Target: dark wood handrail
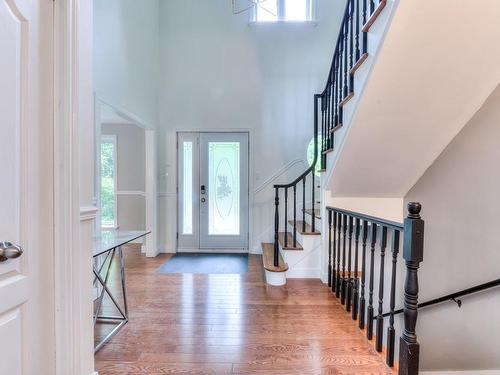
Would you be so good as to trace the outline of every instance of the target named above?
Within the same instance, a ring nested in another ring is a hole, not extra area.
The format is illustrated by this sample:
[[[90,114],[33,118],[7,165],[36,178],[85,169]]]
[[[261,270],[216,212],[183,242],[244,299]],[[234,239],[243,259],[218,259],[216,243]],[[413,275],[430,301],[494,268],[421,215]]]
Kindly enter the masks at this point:
[[[374,223],[378,225],[385,226],[392,229],[403,230],[405,225],[402,223],[392,221],[377,217],[372,216],[357,212],[347,210],[335,207],[327,206],[325,209],[335,211],[339,213],[343,214],[364,220]]]
[[[330,69],[325,87],[321,94],[321,97],[325,95],[329,86],[332,82],[331,78],[334,70],[335,61],[339,54],[339,45],[342,41],[343,35],[343,29],[344,25],[347,21],[349,14],[350,1],[347,1],[342,20],[340,29],[335,46],[335,50],[330,67]]]

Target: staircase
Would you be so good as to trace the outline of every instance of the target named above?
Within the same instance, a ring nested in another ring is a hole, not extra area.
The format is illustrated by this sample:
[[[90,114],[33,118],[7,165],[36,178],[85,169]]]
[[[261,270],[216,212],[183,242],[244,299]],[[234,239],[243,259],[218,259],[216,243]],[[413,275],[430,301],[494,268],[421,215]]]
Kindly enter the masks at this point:
[[[497,280],[418,304],[418,270],[423,258],[424,223],[420,216],[420,203],[410,203],[404,223],[400,222],[402,214],[386,213],[388,199],[401,199],[480,107],[500,82],[500,29],[498,25],[499,1],[463,2],[458,7],[450,0],[440,2],[412,0],[348,0],[324,91],[314,96],[314,161],[308,169],[291,183],[274,185],[274,241],[262,244],[267,282],[272,285],[285,285],[288,278],[321,277],[377,351],[383,355],[389,368],[401,374],[418,375],[420,348],[416,334],[417,308],[452,300],[459,296],[500,285]],[[331,204],[336,198],[380,200],[384,217],[325,205],[325,191],[332,193]],[[387,216],[398,216],[396,221],[387,220]],[[322,174],[318,183],[317,170]]]
[[[370,30],[387,7],[387,0],[348,0],[346,6],[326,84],[322,93],[314,95],[314,119],[313,123],[314,159],[310,167],[293,181],[287,184],[274,184],[275,196],[275,216],[274,243],[262,243],[263,263],[268,283],[272,285],[284,285],[287,278],[320,277],[322,238],[321,204],[322,182],[315,174],[327,171],[327,157],[334,149],[336,133],[342,129],[344,124],[344,108],[355,95],[354,86],[356,72],[369,60],[368,47]]]
[[[423,259],[423,221],[420,217],[421,206],[417,203],[411,203],[408,208],[408,216],[404,224],[332,207],[321,206],[326,182],[315,175],[334,168],[327,160],[342,143],[335,140],[340,133],[344,138],[347,125],[346,108],[356,98],[355,84],[366,83],[367,75],[366,63],[374,63],[369,54],[376,54],[381,44],[382,37],[369,38],[369,33],[381,19],[386,21],[376,32],[383,34],[384,27],[389,24],[389,11],[395,9],[394,1],[382,0],[347,0],[346,6],[326,84],[322,93],[314,95],[314,118],[313,125],[314,147],[314,159],[310,167],[289,184],[274,184],[274,242],[262,243],[263,261],[267,283],[274,286],[285,285],[287,278],[321,278],[321,270],[326,268],[328,286],[370,340],[377,352],[384,353],[387,365],[403,374],[418,375],[419,347],[415,332],[417,316],[418,292],[417,270]],[[396,282],[402,272],[406,274],[403,301],[396,295]],[[404,303],[404,325],[395,320],[395,303]],[[384,312],[384,292],[386,284],[390,285],[390,312]],[[384,271],[386,248],[390,249],[392,257],[392,267],[389,273]],[[404,242],[403,255],[405,266],[398,261],[400,242]],[[398,347],[396,343],[396,331],[400,327],[402,332]],[[375,45],[369,49],[369,40],[375,40]],[[323,247],[328,249],[325,260]],[[362,79],[355,79],[359,73]]]

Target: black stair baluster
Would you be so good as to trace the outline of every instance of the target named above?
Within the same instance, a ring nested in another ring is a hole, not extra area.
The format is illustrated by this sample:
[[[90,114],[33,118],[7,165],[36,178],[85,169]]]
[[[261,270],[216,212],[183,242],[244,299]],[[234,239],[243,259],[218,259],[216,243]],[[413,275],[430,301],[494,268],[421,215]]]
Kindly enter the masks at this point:
[[[350,216],[348,221],[349,225],[348,234],[348,243],[349,241],[348,250],[348,264],[347,268],[348,272],[347,277],[347,284],[346,307],[346,311],[349,312],[351,311],[352,295],[352,287],[353,287],[352,283],[353,281],[351,272],[352,268],[352,245],[353,223],[353,216]]]
[[[326,150],[329,150],[330,146],[330,134],[329,130],[330,126],[330,119],[331,113],[330,109],[331,109],[330,105],[331,99],[331,87],[329,83],[327,86],[327,97],[326,122],[325,131],[323,135],[323,138],[325,138],[326,146]]]
[[[342,101],[343,83],[342,84],[343,70],[343,27],[341,27],[341,32],[340,30],[341,36],[340,37],[339,56],[338,54],[339,66],[338,79],[337,83],[338,95],[339,119],[339,124],[343,124],[343,107],[340,105]]]
[[[332,211],[328,209],[328,285],[331,289],[332,283],[332,218]]]
[[[397,257],[399,252],[400,240],[400,234],[399,230],[393,230],[392,247],[392,267],[391,276],[390,299],[390,309],[389,326],[387,330],[387,353],[386,362],[390,368],[394,366],[395,342],[394,315],[395,305],[396,276],[397,268]]]
[[[341,300],[341,304],[345,306],[347,289],[346,270],[346,251],[347,229],[347,223],[348,217],[344,213],[343,218],[343,236],[342,265],[342,277]]]
[[[285,200],[284,205],[284,246],[285,248],[288,247],[288,189],[286,186],[284,189],[284,196]]]
[[[279,267],[279,246],[278,242],[279,240],[279,236],[278,231],[279,233],[279,190],[276,186],[275,191],[275,226],[274,247],[274,257],[273,262],[275,267]]]
[[[322,97],[322,101],[321,105],[322,109],[322,120],[321,136],[319,139],[320,145],[321,143],[321,148],[320,155],[321,155],[320,159],[321,165],[322,170],[324,166],[323,161],[323,153],[326,149],[326,145],[324,136],[324,132],[326,127],[326,106],[327,94],[327,90],[326,90]]]
[[[333,293],[335,293],[336,287],[336,269],[335,265],[336,259],[336,237],[337,229],[336,231],[337,223],[337,213],[334,211],[329,211],[333,213],[333,231],[332,252],[332,274],[331,289]]]
[[[356,25],[355,46],[355,61],[358,62],[360,58],[360,46],[359,42],[360,24],[360,0],[356,0],[356,13],[355,17],[356,21]]]
[[[366,54],[367,52],[368,40],[368,33],[364,31],[362,31],[362,36],[363,54]],[[367,0],[363,0],[363,4],[362,21],[363,26],[366,24],[367,20]]]
[[[370,0],[370,15],[374,15],[373,14],[375,11],[375,2],[374,0]]]
[[[328,134],[329,134],[328,130],[329,112],[329,87],[327,86],[325,98],[325,120],[324,129],[321,137],[324,145],[324,151],[327,151],[329,147],[328,146],[329,141],[328,138]],[[326,153],[321,153],[321,169],[326,169]]]
[[[343,66],[344,70],[343,89],[343,100],[347,97],[348,93],[348,11],[344,20],[344,35],[343,33],[344,39],[344,47],[343,51],[344,55],[344,61]]]
[[[302,210],[302,233],[304,233],[306,229],[305,222],[305,218],[306,200],[306,177],[308,176],[304,176],[303,180],[302,178],[303,187],[303,191],[302,198],[303,198],[302,205],[303,209]]]
[[[371,236],[370,240],[371,244],[370,253],[370,264],[369,297],[367,313],[367,338],[372,341],[373,335],[373,320],[374,316],[373,299],[374,277],[374,263],[375,249],[377,237],[377,224],[372,222],[371,223]]]
[[[334,80],[334,66],[332,66],[332,70],[330,75],[331,97],[330,101],[331,103],[331,112],[330,125],[328,130],[329,142],[329,149],[333,149],[334,145],[333,143],[334,135],[331,131],[335,125],[335,101]]]
[[[337,273],[336,282],[336,289],[335,293],[337,298],[340,298],[341,292],[342,283],[341,280],[341,270],[340,266],[341,260],[341,234],[342,214],[338,212],[337,219],[337,237],[338,235],[337,242],[337,270],[336,268]]]
[[[311,173],[311,193],[312,191],[311,209],[312,213],[311,218],[311,229],[313,233],[316,231],[316,218],[314,213],[315,207],[315,180],[314,169]]]
[[[354,278],[353,285],[352,308],[352,319],[356,321],[358,314],[358,310],[359,290],[358,267],[359,240],[360,232],[360,219],[356,217],[355,222],[355,245],[354,252],[355,250],[354,259]]]
[[[362,266],[361,275],[361,288],[359,306],[359,328],[364,330],[365,324],[365,312],[366,314],[365,305],[365,292],[366,270],[366,247],[368,235],[369,230],[368,221],[364,220],[363,223],[362,248],[362,257],[361,262]]]
[[[383,340],[383,328],[384,324],[383,315],[384,282],[385,253],[387,242],[387,227],[382,225],[380,232],[380,272],[379,281],[378,304],[378,309],[376,337],[376,349],[378,352],[382,352]]]
[[[349,21],[349,50],[350,54],[349,59],[349,72],[353,68],[354,62],[354,0],[350,0]],[[354,75],[349,73],[349,92],[351,95],[354,91]]]
[[[294,184],[293,187],[293,195],[294,199],[293,204],[293,245],[295,249],[297,246],[297,231],[296,208],[296,184]]]
[[[338,105],[338,81],[337,83],[338,75],[338,54],[336,53],[334,60],[334,76],[333,80],[334,98],[334,116],[333,127],[337,126],[339,122]],[[333,132],[332,135],[332,143],[333,141],[335,136]],[[333,148],[333,143],[332,146]]]

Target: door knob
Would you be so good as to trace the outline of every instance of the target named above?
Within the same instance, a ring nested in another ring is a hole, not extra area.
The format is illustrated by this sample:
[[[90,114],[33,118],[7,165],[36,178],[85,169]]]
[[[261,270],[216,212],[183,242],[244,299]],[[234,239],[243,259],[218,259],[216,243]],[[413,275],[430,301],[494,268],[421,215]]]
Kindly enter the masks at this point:
[[[206,199],[205,201],[205,198],[201,198],[201,202],[204,203],[205,203]]]
[[[15,245],[10,242],[0,242],[0,262],[4,262],[8,260],[9,259],[14,259],[19,257],[22,255],[23,251],[22,247],[18,245]]]

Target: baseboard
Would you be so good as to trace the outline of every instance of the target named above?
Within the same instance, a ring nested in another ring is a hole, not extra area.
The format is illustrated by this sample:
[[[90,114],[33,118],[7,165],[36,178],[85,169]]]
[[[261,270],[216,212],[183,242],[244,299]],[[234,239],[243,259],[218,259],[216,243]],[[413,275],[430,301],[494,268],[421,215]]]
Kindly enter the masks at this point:
[[[158,252],[160,253],[167,254],[171,254],[176,253],[176,252],[173,247],[168,247],[165,245],[160,245],[158,248]]]
[[[500,370],[465,370],[461,371],[422,371],[418,373],[421,375],[500,375]]]
[[[326,284],[328,283],[328,273],[322,272],[320,278],[323,283]]]
[[[260,246],[254,246],[250,251],[249,249],[249,254],[254,255],[262,255],[262,247]]]
[[[234,249],[226,248],[228,249],[223,248],[217,249],[209,249],[189,248],[181,248],[177,249],[178,254],[179,253],[208,253],[206,254],[215,253],[249,253],[248,249]]]
[[[289,278],[313,278],[317,279],[320,278],[320,272],[319,268],[296,268],[292,269],[289,269],[286,273],[286,277]]]

